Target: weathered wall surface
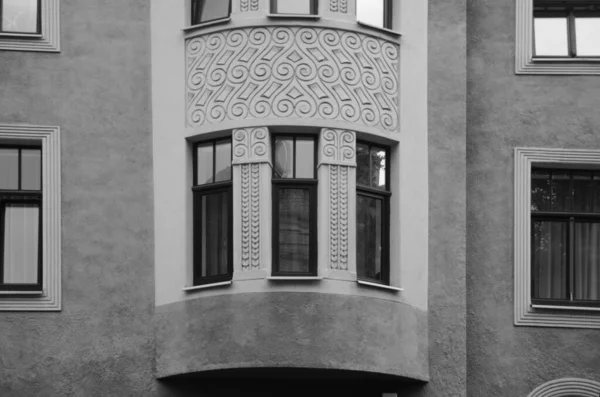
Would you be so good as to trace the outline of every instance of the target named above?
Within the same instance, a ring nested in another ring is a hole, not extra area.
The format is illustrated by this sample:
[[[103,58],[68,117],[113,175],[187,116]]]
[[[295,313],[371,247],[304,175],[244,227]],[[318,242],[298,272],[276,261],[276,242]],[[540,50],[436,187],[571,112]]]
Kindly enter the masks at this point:
[[[52,125],[60,125],[62,140],[62,277],[63,311],[51,313],[0,312],[0,396],[148,396],[154,391],[152,330],[149,324],[154,305],[152,239],[152,176],[149,94],[150,65],[149,60],[149,0],[126,1],[61,0],[61,53],[0,52],[0,122]]]
[[[468,5],[468,121],[467,152],[468,174],[467,182],[468,200],[468,269],[468,387],[470,396],[526,396],[538,385],[555,378],[574,377],[600,381],[600,334],[597,330],[520,327],[513,326],[513,149],[518,146],[552,148],[600,148],[600,114],[598,110],[598,96],[600,81],[597,76],[518,76],[514,75],[515,27],[515,4],[513,0],[483,1],[469,0]]]

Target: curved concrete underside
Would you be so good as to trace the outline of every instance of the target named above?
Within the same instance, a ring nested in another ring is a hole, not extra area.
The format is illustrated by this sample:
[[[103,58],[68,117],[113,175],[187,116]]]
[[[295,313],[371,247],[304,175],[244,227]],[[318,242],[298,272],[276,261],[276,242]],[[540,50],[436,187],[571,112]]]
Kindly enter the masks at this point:
[[[199,298],[158,307],[155,322],[156,344],[156,374],[158,378],[224,369],[259,368],[304,368],[345,370],[395,376],[399,378],[428,381],[428,352],[427,313],[403,304],[387,300],[364,297],[333,294],[297,292],[274,292],[222,295]]]

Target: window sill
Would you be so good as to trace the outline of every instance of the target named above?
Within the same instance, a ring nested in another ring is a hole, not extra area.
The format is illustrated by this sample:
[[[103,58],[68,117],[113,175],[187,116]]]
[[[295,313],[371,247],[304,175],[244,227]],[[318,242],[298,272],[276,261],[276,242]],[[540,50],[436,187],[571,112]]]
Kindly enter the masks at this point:
[[[187,292],[192,292],[200,290],[219,287],[231,285],[233,281],[228,281],[214,283],[195,286],[186,287],[182,288],[182,291]]]
[[[322,17],[321,16],[317,14],[285,14],[271,13],[266,15],[268,16],[266,17],[275,19],[279,18],[284,19],[301,19],[318,20]]]
[[[1,292],[0,290],[0,295],[43,295],[44,293],[44,291],[16,291],[2,290]]]
[[[532,309],[542,309],[561,310],[574,311],[572,310],[585,311],[600,311],[600,307],[593,307],[571,306],[548,305],[547,305],[531,304]]]
[[[378,26],[367,23],[360,21],[357,20],[357,23],[362,26],[368,28],[376,30],[399,37],[403,35],[399,32],[391,29]]]
[[[403,291],[403,288],[400,288],[381,284],[363,281],[361,280],[357,280],[357,283],[364,286],[378,288],[391,291],[394,292],[399,292]]]
[[[576,63],[574,64],[581,63],[596,63],[600,62],[600,57],[573,57],[575,58],[569,57],[533,57],[532,60],[533,63],[564,63],[571,64]]]
[[[210,21],[202,23],[189,26],[182,29],[182,31],[187,33],[193,31],[210,26],[227,23],[231,21],[231,17],[225,17],[227,18],[223,18]]]
[[[42,39],[44,35],[40,34],[19,33],[5,32],[0,32],[0,38],[12,38],[27,39],[31,39],[33,40],[38,39]]]
[[[271,281],[318,281],[323,279],[323,277],[319,276],[305,276],[307,277],[301,276],[270,276],[266,278]]]

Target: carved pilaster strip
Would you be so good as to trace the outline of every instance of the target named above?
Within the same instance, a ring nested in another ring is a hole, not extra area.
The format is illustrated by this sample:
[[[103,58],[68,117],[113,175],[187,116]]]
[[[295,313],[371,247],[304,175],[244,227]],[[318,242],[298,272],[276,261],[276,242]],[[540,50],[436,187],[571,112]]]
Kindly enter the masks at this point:
[[[330,11],[334,12],[338,12],[339,8],[338,5],[338,0],[330,0]]]
[[[340,0],[339,3],[339,11],[343,13],[347,13],[348,5],[348,1],[346,0]]]
[[[240,0],[240,10],[243,12],[249,11],[249,0]]]
[[[329,212],[329,227],[330,231],[329,235],[330,245],[330,256],[329,260],[331,269],[338,269],[339,261],[339,241],[338,228],[339,224],[338,209],[338,166],[332,165],[330,168],[330,184],[329,195],[330,199]]]
[[[349,166],[329,165],[329,176],[330,188],[329,195],[330,199],[329,208],[329,240],[330,244],[329,249],[330,256],[329,260],[331,269],[344,270],[348,270],[348,250],[349,246],[348,241],[348,201],[349,197],[348,184]]]
[[[257,11],[258,9],[259,4],[259,0],[251,0],[250,6],[250,10],[253,11]]]

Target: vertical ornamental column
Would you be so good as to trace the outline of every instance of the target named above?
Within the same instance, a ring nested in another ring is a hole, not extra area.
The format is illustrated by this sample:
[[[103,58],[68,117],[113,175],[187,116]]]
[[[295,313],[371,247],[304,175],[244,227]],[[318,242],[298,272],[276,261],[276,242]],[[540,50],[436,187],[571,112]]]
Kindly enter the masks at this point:
[[[356,135],[353,131],[334,129],[323,129],[320,135],[318,155],[319,198],[318,207],[319,265],[319,274],[325,277],[349,280],[356,280],[356,261],[355,256],[356,238],[355,234],[356,226],[355,214],[356,208]]]
[[[234,269],[233,280],[264,278],[271,267],[271,252],[270,248],[271,234],[270,214],[271,196],[271,146],[268,129],[264,126],[255,128],[235,129],[233,133],[233,155],[232,159],[233,169],[233,191],[234,201],[233,216],[234,238]]]

